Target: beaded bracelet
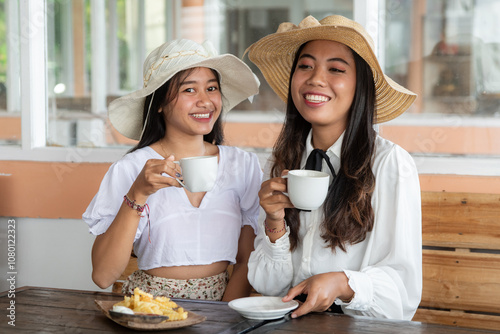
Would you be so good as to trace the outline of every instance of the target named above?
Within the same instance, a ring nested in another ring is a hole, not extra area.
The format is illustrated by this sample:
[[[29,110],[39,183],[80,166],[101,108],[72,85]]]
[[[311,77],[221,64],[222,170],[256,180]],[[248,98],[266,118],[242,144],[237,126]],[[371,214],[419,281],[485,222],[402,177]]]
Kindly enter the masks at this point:
[[[147,205],[148,204],[141,205],[136,203],[136,202],[134,199],[133,201],[129,199],[127,195],[125,195],[124,198],[125,201],[128,206],[133,209],[137,211],[138,215],[141,216]]]
[[[150,233],[150,226],[149,211],[149,207],[147,203],[143,205],[137,204],[135,200],[130,200],[127,195],[124,195],[124,200],[127,205],[134,210],[136,210],[138,215],[142,217],[144,216],[143,212],[144,212],[146,217],[147,217],[148,231],[148,239],[151,244]]]
[[[278,230],[275,228],[270,229],[267,225],[267,223],[268,222],[264,221],[264,224],[266,232],[275,233],[279,233],[283,232],[286,228],[286,223],[284,219],[283,220],[283,228],[279,230]]]

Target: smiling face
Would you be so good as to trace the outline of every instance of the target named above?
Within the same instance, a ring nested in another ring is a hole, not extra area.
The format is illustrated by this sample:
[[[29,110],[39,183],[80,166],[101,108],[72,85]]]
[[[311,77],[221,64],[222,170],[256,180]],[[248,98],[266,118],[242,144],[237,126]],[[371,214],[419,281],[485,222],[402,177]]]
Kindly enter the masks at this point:
[[[170,135],[180,134],[195,135],[205,135],[211,132],[213,127],[221,112],[222,100],[220,89],[217,78],[212,69],[201,67],[193,70],[187,75],[181,83],[176,98],[161,109],[164,114],[166,126],[166,133]]]
[[[341,133],[346,128],[349,110],[355,94],[356,82],[356,71],[354,57],[351,50],[343,44],[337,42],[324,40],[315,40],[307,43],[303,48],[299,56],[297,64],[291,80],[291,96],[297,109],[304,119],[310,123],[312,127],[332,127]]]

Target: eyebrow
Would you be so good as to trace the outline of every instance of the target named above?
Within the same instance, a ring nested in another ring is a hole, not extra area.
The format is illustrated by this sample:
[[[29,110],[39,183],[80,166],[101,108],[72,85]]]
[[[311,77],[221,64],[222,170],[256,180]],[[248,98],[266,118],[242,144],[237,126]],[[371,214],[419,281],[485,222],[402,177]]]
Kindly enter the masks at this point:
[[[327,59],[327,62],[335,62],[337,61],[345,64],[349,66],[351,65],[348,62],[342,58],[334,57],[336,58],[331,58]],[[303,58],[310,58],[315,61],[316,61],[316,58],[310,54],[304,53],[299,58],[299,60]]]
[[[193,80],[191,81],[185,81],[180,84],[181,86],[184,85],[196,84],[198,82]],[[215,79],[211,79],[206,82],[209,83],[217,82],[217,79],[213,78]]]

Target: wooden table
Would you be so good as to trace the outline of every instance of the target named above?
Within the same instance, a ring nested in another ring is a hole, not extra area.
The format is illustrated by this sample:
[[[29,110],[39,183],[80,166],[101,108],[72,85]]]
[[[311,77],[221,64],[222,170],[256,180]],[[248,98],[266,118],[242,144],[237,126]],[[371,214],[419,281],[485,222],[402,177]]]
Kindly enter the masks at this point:
[[[118,333],[137,332],[123,327],[115,323],[103,315],[95,305],[94,300],[122,300],[123,296],[119,294],[102,292],[31,287],[24,287],[16,290],[14,299],[8,292],[0,293],[0,333],[24,333],[42,332],[85,333]],[[247,320],[228,307],[226,302],[219,302],[184,300],[175,300],[178,304],[191,311],[207,317],[207,321],[188,327],[166,331],[173,334],[182,333],[201,333],[205,334],[216,333],[230,334],[241,333],[339,333],[382,333],[386,334],[415,333],[437,334],[456,333],[468,334],[477,333],[494,333],[491,331],[484,331],[435,325],[422,324],[418,322],[383,320],[379,320],[365,317],[356,317],[323,313],[310,314],[298,319],[291,319],[286,317],[276,321]],[[15,327],[9,325],[10,306],[12,300],[15,300]]]

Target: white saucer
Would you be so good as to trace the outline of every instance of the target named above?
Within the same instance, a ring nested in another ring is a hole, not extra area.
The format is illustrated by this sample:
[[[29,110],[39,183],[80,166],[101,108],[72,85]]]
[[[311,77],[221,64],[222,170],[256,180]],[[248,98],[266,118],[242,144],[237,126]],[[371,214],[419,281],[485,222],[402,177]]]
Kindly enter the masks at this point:
[[[293,310],[299,306],[298,302],[294,300],[285,303],[281,301],[282,297],[257,296],[255,297],[249,297],[236,299],[228,303],[228,306],[238,312],[243,316],[249,319],[264,320],[277,319],[282,317],[290,311]]]

